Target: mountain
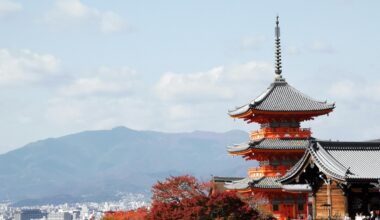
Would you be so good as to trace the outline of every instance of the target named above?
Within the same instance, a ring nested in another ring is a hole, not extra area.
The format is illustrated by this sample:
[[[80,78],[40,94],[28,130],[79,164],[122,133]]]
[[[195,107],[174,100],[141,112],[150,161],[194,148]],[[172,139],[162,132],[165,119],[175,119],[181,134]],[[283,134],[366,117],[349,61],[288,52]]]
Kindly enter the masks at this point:
[[[248,165],[256,165],[252,162],[247,162],[240,158],[233,158],[226,153],[226,146],[247,140],[249,134],[237,130],[221,133],[197,131],[189,133],[166,133],[150,131],[138,131],[122,127],[118,127],[111,130],[88,131],[56,138],[51,138],[31,143],[23,147],[0,156],[0,200],[21,201],[52,201],[56,199],[64,202],[111,199],[115,195],[122,193],[140,193],[149,194],[151,185],[155,182],[171,175],[192,174],[203,180],[209,180],[211,175],[234,176],[245,176]]]

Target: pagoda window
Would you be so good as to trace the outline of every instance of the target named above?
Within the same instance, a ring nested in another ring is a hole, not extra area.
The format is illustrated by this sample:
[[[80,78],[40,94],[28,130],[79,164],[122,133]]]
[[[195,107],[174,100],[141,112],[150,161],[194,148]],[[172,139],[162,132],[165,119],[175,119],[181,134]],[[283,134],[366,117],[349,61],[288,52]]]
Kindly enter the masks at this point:
[[[259,164],[261,167],[264,166],[268,166],[269,164],[269,160],[263,160],[265,161],[260,161]]]
[[[290,196],[286,196],[284,199],[283,203],[286,204],[290,204],[294,202],[293,198]]]
[[[299,128],[300,126],[300,122],[296,121],[284,121],[280,122],[270,122],[261,124],[261,128]]]
[[[280,165],[280,161],[276,159],[274,159],[271,161],[271,165],[275,167],[279,165]]]
[[[282,158],[281,164],[284,165],[292,165],[292,161],[287,157],[283,157],[285,158]]]
[[[305,200],[302,196],[298,197],[297,203],[298,201],[298,208],[297,206],[299,212],[300,211],[304,211]]]
[[[279,210],[279,206],[280,200],[278,198],[274,198],[272,202],[272,208],[274,212],[280,211]]]

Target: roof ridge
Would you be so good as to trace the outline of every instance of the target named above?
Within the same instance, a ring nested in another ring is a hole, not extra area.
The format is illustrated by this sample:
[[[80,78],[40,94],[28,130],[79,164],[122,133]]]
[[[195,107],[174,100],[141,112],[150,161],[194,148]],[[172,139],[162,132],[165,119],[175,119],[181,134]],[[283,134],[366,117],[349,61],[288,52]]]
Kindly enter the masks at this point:
[[[267,98],[273,91],[275,87],[273,83],[267,88],[267,90],[266,91],[262,93],[249,103],[249,107],[254,107],[259,104]]]
[[[287,85],[289,88],[303,96],[303,97],[311,100],[315,102],[318,102],[322,104],[331,105],[334,107],[335,105],[335,103],[330,104],[326,102],[328,101],[327,100],[325,101],[320,101],[302,92],[294,87],[288,83],[287,84]]]
[[[318,142],[309,146],[308,150],[316,162],[317,166],[329,173],[333,175],[335,174],[335,176],[340,178],[344,178],[348,168],[346,167],[342,164],[333,156],[321,145]],[[336,170],[331,170],[325,166],[328,165],[333,166],[329,168],[332,168]],[[316,150],[318,150],[323,153],[321,154],[317,154]],[[337,172],[341,172],[342,173],[337,173]],[[323,160],[325,161],[320,161]]]

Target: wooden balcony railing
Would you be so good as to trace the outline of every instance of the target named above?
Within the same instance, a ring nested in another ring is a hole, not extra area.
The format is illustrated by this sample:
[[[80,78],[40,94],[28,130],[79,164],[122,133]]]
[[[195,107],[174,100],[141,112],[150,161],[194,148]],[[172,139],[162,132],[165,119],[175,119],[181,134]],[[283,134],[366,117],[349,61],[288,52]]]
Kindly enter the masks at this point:
[[[280,127],[282,128],[263,128],[257,131],[255,131],[251,132],[250,136],[251,140],[258,140],[264,138],[273,138],[271,139],[280,138],[287,138],[298,139],[296,138],[302,139],[311,137],[311,132],[310,128],[286,128]]]

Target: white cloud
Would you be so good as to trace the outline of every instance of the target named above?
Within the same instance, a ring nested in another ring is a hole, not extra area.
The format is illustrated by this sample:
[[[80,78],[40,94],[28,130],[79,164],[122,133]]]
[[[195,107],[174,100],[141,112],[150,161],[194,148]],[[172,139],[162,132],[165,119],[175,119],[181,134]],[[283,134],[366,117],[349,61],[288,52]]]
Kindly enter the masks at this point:
[[[290,55],[297,55],[301,53],[301,52],[300,48],[299,48],[295,46],[289,46],[285,48],[287,53]]]
[[[90,7],[84,4],[79,0],[57,0],[54,8],[49,11],[45,16],[44,20],[48,23],[54,25],[54,27],[60,26],[85,25],[95,25],[101,32],[105,33],[109,33],[121,31],[127,29],[128,25],[121,16],[116,13],[112,11],[101,11],[95,8]]]
[[[226,69],[225,76],[228,84],[231,80],[240,83],[246,82],[251,83],[259,82],[263,80],[269,80],[267,79],[271,76],[273,76],[274,70],[273,64],[265,62],[252,61],[236,65]]]
[[[136,72],[132,69],[125,67],[116,69],[106,68],[108,67],[103,67],[96,71],[89,76],[78,78],[76,79],[68,85],[66,85],[60,88],[60,94],[67,96],[79,96],[102,95],[109,95],[124,94],[131,91],[133,87],[137,86]]]
[[[53,76],[58,72],[60,63],[58,59],[52,55],[48,54],[41,54],[33,52],[29,50],[11,51],[7,49],[0,49],[0,85],[5,85],[25,83],[36,82],[40,81]]]
[[[60,16],[63,15],[65,15],[69,17],[78,18],[82,18],[88,17],[92,16],[90,15],[97,12],[96,11],[92,9],[91,9],[82,3],[78,0],[58,0],[56,3],[56,7],[57,13],[61,13]]]
[[[249,36],[242,38],[241,43],[241,48],[244,49],[257,49],[261,48],[261,45],[266,41],[266,37],[262,35],[257,35],[259,36]]]
[[[226,113],[228,108],[223,101],[227,100],[236,104],[241,104],[231,98],[237,95],[247,94],[246,90],[251,88],[252,83],[262,83],[264,78],[268,84],[268,76],[273,68],[270,64],[252,61],[243,64],[225,67],[221,66],[213,68],[207,71],[186,74],[166,73],[156,82],[151,82],[155,85],[142,84],[136,72],[128,68],[104,68],[74,79],[69,83],[59,88],[57,92],[50,98],[45,114],[45,119],[55,126],[78,130],[111,128],[115,126],[124,125],[138,129],[154,129],[170,131],[181,130],[191,130],[195,127],[206,129],[211,129],[216,124],[224,126],[219,117],[228,120]],[[212,121],[212,124],[204,124],[205,120]],[[248,93],[248,97],[252,98],[252,94]],[[258,86],[258,90],[263,89]],[[244,100],[245,103],[250,99]]]
[[[310,49],[312,51],[322,53],[326,53],[330,54],[335,52],[335,51],[332,45],[326,42],[320,41],[315,41],[311,44]]]
[[[160,98],[167,100],[171,100],[178,101],[182,100],[191,101],[195,101],[215,99],[230,99],[233,95],[232,91],[219,84],[221,78],[224,71],[224,67],[217,67],[205,72],[200,72],[187,74],[165,73],[160,79],[156,87],[156,90]]]
[[[214,101],[229,100],[235,97],[242,85],[246,85],[248,89],[249,87],[246,82],[253,83],[260,83],[261,80],[267,78],[268,74],[273,68],[271,64],[260,62],[253,61],[230,67],[216,67],[204,72],[198,72],[185,74],[173,73],[165,73],[160,79],[156,85],[155,90],[158,96],[163,100],[170,101],[183,102],[194,101],[198,102],[207,101]]]
[[[151,112],[151,108],[144,109],[144,97],[145,93],[139,93],[141,85],[136,71],[127,67],[116,68],[102,67],[97,70],[90,73],[82,73],[80,77],[72,79],[72,80],[59,88],[48,101],[48,106],[45,113],[46,120],[55,125],[63,126],[68,128],[85,129],[99,129],[110,128],[121,125],[129,125],[139,129],[142,126],[138,124],[138,118],[143,117],[147,112]]]
[[[339,98],[347,99],[351,99],[355,98],[356,94],[355,87],[356,87],[355,83],[349,80],[343,80],[345,81],[340,81],[335,83],[330,87],[330,91],[329,91],[332,96]]]
[[[121,16],[111,11],[107,11],[107,12],[102,13],[100,17],[100,27],[102,32],[106,33],[110,33],[119,31],[124,29],[127,27],[127,23],[125,22]]]
[[[153,104],[142,100],[138,97],[120,97],[103,97],[94,95],[77,99],[69,97],[58,97],[51,99],[45,113],[45,117],[50,123],[70,129],[80,130],[95,129],[108,129],[117,126],[124,125],[138,129],[149,128],[149,124],[154,122],[153,112],[152,114]]]
[[[334,98],[339,99],[343,101],[350,102],[358,104],[362,104],[363,101],[369,100],[372,102],[380,102],[380,81],[365,82],[356,80],[357,81],[346,79],[348,80],[339,81],[335,83],[330,86],[329,92]]]
[[[0,15],[5,15],[22,10],[22,5],[19,3],[14,1],[8,0],[0,0]]]

